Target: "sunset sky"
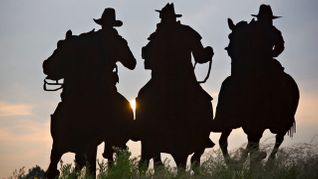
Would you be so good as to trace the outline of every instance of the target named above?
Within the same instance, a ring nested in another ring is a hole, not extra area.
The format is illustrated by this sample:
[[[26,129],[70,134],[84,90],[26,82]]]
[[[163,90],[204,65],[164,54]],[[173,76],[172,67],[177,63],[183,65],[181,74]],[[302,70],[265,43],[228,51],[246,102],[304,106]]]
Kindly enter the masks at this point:
[[[34,0],[0,0],[0,151],[0,178],[10,176],[14,169],[18,169],[24,166],[28,168],[39,165],[46,170],[49,163],[49,155],[52,142],[49,129],[50,117],[60,99],[59,92],[44,92],[42,87],[45,76],[42,72],[42,62],[52,54],[58,40],[63,39],[67,30],[71,29],[74,35],[100,28],[92,19],[99,18],[106,7],[112,7],[116,9],[117,18],[124,23],[122,27],[117,28],[119,32],[127,41],[137,61],[137,66],[135,70],[131,71],[119,64],[119,72],[120,82],[117,86],[119,91],[129,100],[134,99],[140,89],[150,78],[150,71],[143,68],[143,61],[141,57],[141,49],[147,42],[147,38],[154,30],[160,19],[155,9],[160,9],[168,2],[174,2],[176,13],[184,15],[178,19],[184,24],[189,25],[199,32],[204,46],[208,45],[213,47],[215,53],[211,75],[207,83],[203,85],[204,89],[214,98],[213,103],[214,109],[217,103],[217,98],[222,81],[230,74],[230,59],[224,49],[229,42],[227,37],[230,31],[227,25],[227,18],[232,18],[235,23],[241,20],[251,21],[251,14],[257,14],[261,3],[270,4],[275,15],[284,16],[274,21],[274,25],[282,32],[285,42],[285,51],[277,58],[285,68],[285,72],[293,76],[299,86],[301,94],[300,104],[296,115],[297,125],[297,131],[293,138],[286,137],[283,146],[291,146],[303,142],[318,144],[318,73],[317,46],[318,20],[318,0],[197,0],[193,1],[177,0],[172,1],[144,0],[58,0],[51,1]],[[229,143],[231,148],[239,147],[246,142],[245,134],[239,128],[230,136]],[[208,64],[199,65],[196,71],[197,79],[204,79]],[[140,143],[128,142],[134,155],[139,155]],[[273,143],[273,135],[266,131],[263,139]],[[220,134],[210,133],[212,140],[216,142]],[[72,161],[72,156],[66,157],[66,161]],[[218,144],[215,148],[219,148]]]

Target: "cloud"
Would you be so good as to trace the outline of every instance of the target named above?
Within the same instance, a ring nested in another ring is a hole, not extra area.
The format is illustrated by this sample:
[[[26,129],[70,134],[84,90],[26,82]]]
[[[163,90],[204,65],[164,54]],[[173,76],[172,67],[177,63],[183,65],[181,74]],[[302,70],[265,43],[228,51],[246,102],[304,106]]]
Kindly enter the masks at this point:
[[[18,169],[22,167],[22,166],[26,166],[26,168],[30,168],[37,164],[44,168],[46,168],[49,160],[49,156],[51,144],[52,143],[49,130],[49,122],[43,123],[36,122],[36,120],[22,119],[18,119],[10,118],[10,125],[0,125],[0,162],[0,178],[4,176],[8,176],[14,169]]]
[[[0,117],[18,116],[24,116],[31,115],[32,113],[32,106],[27,104],[12,104],[5,102],[1,102],[0,100]]]

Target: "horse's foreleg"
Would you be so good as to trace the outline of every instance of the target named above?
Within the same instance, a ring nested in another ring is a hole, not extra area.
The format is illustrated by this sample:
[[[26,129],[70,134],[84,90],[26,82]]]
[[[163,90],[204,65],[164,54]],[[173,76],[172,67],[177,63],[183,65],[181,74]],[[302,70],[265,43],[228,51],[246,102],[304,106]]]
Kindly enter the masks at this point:
[[[275,145],[270,155],[270,159],[275,159],[276,155],[276,153],[277,153],[280,146],[284,140],[284,135],[286,134],[277,134],[276,137]]]
[[[141,173],[145,173],[147,170],[149,166],[149,162],[152,157],[154,157],[150,154],[150,150],[147,149],[146,145],[142,141],[141,148],[141,157],[139,163],[139,169]]]
[[[220,147],[224,158],[226,162],[229,162],[230,158],[227,147],[228,147],[228,137],[230,134],[232,130],[231,129],[223,131],[220,137],[219,142]]]
[[[191,168],[197,168],[201,165],[200,164],[201,157],[204,152],[205,148],[198,150],[194,152],[193,156],[191,158]]]
[[[85,156],[83,156],[83,154],[76,153],[75,156],[75,170],[76,172],[80,172],[81,170],[85,165]]]
[[[50,160],[50,164],[46,172],[46,178],[49,179],[54,179],[58,177],[59,175],[59,171],[57,169],[57,165],[62,156],[62,152],[61,152],[58,150],[57,149],[54,145],[54,142],[51,150]]]
[[[181,173],[185,171],[186,169],[186,164],[188,155],[173,155],[173,157],[175,161],[178,168],[178,173]]]
[[[249,135],[248,136],[248,142],[246,150],[249,154],[250,152],[250,165],[251,169],[257,167],[260,162],[262,159],[266,158],[266,152],[261,152],[259,148],[259,142],[262,135],[262,133],[257,134]]]
[[[164,166],[161,160],[161,157],[159,152],[155,154],[153,158],[154,164],[154,169],[156,167],[160,167]]]
[[[96,164],[97,150],[97,146],[93,147],[87,152],[87,165],[88,173],[94,178],[96,178]]]
[[[107,159],[108,165],[108,167],[112,166],[114,160],[113,159],[114,150],[113,149],[111,145],[111,144],[104,142],[105,144],[104,149],[104,153],[102,154],[105,159]]]

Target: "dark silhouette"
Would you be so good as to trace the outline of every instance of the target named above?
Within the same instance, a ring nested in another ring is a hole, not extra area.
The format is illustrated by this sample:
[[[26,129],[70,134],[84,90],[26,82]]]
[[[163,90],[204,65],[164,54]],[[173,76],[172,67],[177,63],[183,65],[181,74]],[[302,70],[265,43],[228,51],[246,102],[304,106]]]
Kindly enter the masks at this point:
[[[166,152],[171,154],[174,158],[177,165],[185,168],[187,158],[190,153],[195,153],[192,158],[192,162],[199,164],[201,155],[205,148],[215,146],[209,138],[210,131],[208,126],[209,122],[213,118],[213,114],[211,101],[212,99],[210,95],[204,91],[197,81],[194,72],[194,68],[191,62],[191,54],[193,54],[195,61],[199,63],[205,63],[212,60],[213,52],[211,47],[204,48],[200,42],[201,36],[194,30],[190,27],[182,24],[175,19],[182,16],[179,14],[175,14],[173,3],[168,4],[160,10],[156,11],[160,13],[161,22],[157,24],[157,28],[155,32],[150,35],[148,44],[142,48],[142,58],[145,59],[144,64],[146,69],[152,70],[152,78],[139,92],[136,102],[137,106],[136,111],[136,122],[139,129],[142,145],[141,158],[141,162],[146,162],[147,166],[150,159],[153,158],[156,164],[161,164],[160,157],[160,152]]]
[[[51,162],[47,171],[47,178],[55,178],[59,173],[57,169],[57,164],[64,153],[69,152],[75,152],[76,169],[80,170],[84,166],[88,164],[89,171],[95,176],[96,168],[96,157],[97,147],[101,142],[105,141],[105,151],[103,155],[111,162],[113,159],[113,151],[112,146],[124,148],[131,135],[129,130],[133,119],[133,114],[127,99],[117,92],[116,85],[118,79],[116,62],[118,61],[131,70],[135,68],[136,61],[126,42],[118,33],[114,27],[119,27],[123,23],[115,18],[115,10],[111,8],[106,8],[103,13],[101,19],[94,19],[95,22],[102,26],[101,30],[84,33],[78,36],[72,35],[71,31],[67,31],[65,40],[60,40],[55,51],[43,64],[43,70],[49,80],[56,80],[65,79],[62,85],[63,91],[61,95],[62,102],[59,103],[54,113],[51,117],[51,134],[53,139],[53,143],[51,153]],[[47,81],[44,88],[49,91],[46,87]]]
[[[259,152],[259,142],[265,129],[269,129],[272,133],[276,134],[276,142],[273,150],[270,155],[270,159],[274,159],[278,149],[284,139],[285,134],[289,131],[291,135],[295,132],[295,115],[299,99],[299,91],[296,83],[291,76],[285,73],[283,68],[279,62],[275,59],[284,49],[284,41],[280,31],[275,28],[272,24],[272,20],[279,17],[273,15],[270,5],[261,5],[257,16],[257,21],[253,20],[249,23],[242,21],[235,25],[230,18],[228,21],[229,27],[232,31],[229,36],[230,42],[226,49],[232,60],[232,68],[231,75],[225,79],[221,87],[215,117],[211,125],[213,132],[222,132],[219,142],[226,161],[231,161],[227,149],[227,139],[230,134],[232,129],[242,127],[248,138],[248,144],[245,152],[243,158],[247,157],[249,152],[251,156],[251,167],[262,159],[266,157],[266,152]]]

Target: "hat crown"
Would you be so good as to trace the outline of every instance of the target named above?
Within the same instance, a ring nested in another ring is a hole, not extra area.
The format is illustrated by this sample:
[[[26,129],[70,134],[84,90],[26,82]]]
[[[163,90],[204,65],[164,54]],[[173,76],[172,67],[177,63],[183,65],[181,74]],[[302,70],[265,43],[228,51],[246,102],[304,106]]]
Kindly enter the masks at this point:
[[[105,9],[102,15],[101,19],[110,20],[115,21],[116,18],[115,11],[113,8],[105,8]]]
[[[256,15],[251,15],[257,17],[257,18],[270,19],[275,19],[281,17],[279,16],[275,16],[274,17],[273,12],[270,5],[268,5],[262,4],[259,9],[259,13]]]
[[[110,24],[114,26],[121,26],[122,24],[122,22],[120,20],[116,20],[116,18],[115,9],[111,8],[105,8],[103,13],[100,19],[94,19],[95,22],[100,25]]]
[[[155,10],[160,13],[160,18],[165,17],[169,17],[173,16],[176,17],[180,17],[183,15],[177,14],[175,13],[174,4],[172,3],[168,3],[160,10]]]
[[[258,15],[261,16],[268,17],[272,17],[273,15],[273,13],[271,7],[269,5],[265,5],[263,3],[260,7]]]

